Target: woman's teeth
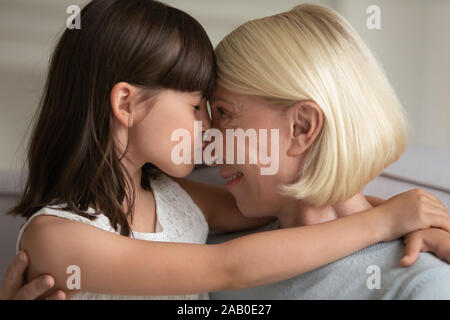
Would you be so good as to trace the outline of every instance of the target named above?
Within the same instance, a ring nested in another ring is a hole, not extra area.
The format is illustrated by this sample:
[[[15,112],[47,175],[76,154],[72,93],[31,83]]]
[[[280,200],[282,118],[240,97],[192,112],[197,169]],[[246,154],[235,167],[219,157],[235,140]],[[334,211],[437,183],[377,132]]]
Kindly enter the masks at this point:
[[[228,177],[228,181],[231,181],[240,177],[244,175],[240,172],[236,174],[229,178]]]

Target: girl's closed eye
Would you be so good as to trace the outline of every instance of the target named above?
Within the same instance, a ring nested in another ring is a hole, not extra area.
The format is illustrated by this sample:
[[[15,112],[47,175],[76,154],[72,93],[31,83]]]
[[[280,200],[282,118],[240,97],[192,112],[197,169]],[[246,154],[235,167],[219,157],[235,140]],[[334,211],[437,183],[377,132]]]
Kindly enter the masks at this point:
[[[195,111],[199,111],[202,110],[203,106],[203,102],[204,102],[203,98],[199,99],[197,99],[193,101],[192,100],[193,104],[192,105]]]

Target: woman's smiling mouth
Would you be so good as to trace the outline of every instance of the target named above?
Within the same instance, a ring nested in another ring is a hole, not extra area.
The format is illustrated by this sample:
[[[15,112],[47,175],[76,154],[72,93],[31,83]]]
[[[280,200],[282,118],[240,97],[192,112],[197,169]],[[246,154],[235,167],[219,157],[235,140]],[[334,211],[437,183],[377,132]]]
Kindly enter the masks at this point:
[[[230,188],[234,186],[240,182],[243,176],[243,174],[242,172],[238,172],[224,173],[221,172],[221,176],[222,178],[227,180],[226,185],[227,188]]]

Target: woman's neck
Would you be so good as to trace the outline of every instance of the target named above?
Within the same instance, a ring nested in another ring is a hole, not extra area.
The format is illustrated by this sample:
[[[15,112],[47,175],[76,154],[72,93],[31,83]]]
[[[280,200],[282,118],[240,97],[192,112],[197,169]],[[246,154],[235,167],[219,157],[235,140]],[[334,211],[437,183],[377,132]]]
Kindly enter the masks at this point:
[[[372,208],[372,207],[361,192],[339,204],[320,207],[314,207],[306,204],[300,201],[287,201],[285,205],[276,216],[279,221],[280,228],[286,228],[307,225],[311,225],[326,222],[363,211]]]

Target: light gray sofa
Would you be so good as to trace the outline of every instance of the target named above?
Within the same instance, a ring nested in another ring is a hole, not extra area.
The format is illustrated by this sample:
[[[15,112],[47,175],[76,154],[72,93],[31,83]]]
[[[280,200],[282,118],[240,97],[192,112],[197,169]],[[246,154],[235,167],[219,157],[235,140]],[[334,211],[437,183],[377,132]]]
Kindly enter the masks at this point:
[[[368,184],[364,190],[365,194],[373,195],[383,198],[387,198],[407,190],[419,187],[423,188],[440,198],[446,207],[450,209],[450,151],[435,148],[416,145],[412,145],[405,153],[400,160],[392,165],[381,175]],[[18,171],[0,170],[0,275],[2,280],[7,268],[14,256],[17,233],[24,219],[11,217],[4,214],[18,199],[23,184]],[[225,182],[219,176],[218,168],[198,168],[191,174],[190,179],[221,185]],[[208,243],[218,243],[249,232],[227,234],[211,234],[208,239]],[[251,230],[255,232],[259,230]]]

